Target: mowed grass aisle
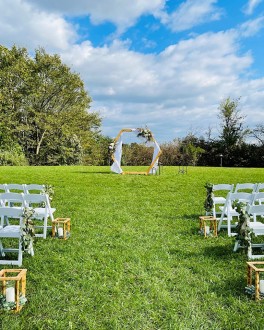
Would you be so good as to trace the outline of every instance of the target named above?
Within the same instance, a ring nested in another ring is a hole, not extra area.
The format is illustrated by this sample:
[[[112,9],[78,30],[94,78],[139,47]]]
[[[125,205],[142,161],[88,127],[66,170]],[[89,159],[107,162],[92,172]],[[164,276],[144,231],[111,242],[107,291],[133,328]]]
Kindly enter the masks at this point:
[[[66,241],[51,238],[35,240],[35,257],[24,254],[23,267],[28,269],[27,280],[27,294],[28,302],[18,315],[0,311],[0,328],[4,330],[25,329],[164,329],[263,329],[263,303],[250,300],[244,293],[246,282],[246,258],[244,254],[232,252],[234,241],[223,231],[218,238],[205,239],[198,235],[198,218],[203,212],[206,182],[219,183],[264,182],[264,169],[239,169],[195,167],[188,168],[188,174],[178,174],[178,167],[164,167],[161,176],[117,175],[109,172],[109,167],[0,167],[0,183],[41,183],[53,185],[55,190],[53,205],[57,210],[56,217],[70,217],[72,226],[71,237]]]

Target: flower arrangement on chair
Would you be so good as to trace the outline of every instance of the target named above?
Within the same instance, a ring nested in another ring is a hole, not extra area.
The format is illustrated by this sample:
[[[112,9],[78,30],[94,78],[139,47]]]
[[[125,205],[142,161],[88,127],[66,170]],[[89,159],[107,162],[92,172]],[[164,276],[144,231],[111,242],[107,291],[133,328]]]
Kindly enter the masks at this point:
[[[49,184],[45,185],[44,190],[44,194],[47,194],[49,198],[50,203],[53,199],[54,193],[54,189],[52,185],[47,185]]]

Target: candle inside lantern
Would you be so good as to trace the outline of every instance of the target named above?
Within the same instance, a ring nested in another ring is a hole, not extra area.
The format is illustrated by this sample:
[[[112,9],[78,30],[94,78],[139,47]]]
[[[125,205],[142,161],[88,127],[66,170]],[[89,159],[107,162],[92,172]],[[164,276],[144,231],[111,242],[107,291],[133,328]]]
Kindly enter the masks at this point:
[[[58,229],[58,235],[59,237],[63,237],[63,229],[64,228],[60,227]]]
[[[260,280],[259,287],[260,293],[264,293],[264,280]]]
[[[210,226],[205,226],[205,228],[206,234],[210,234]]]
[[[13,287],[7,287],[6,290],[6,302],[15,302],[15,288]]]

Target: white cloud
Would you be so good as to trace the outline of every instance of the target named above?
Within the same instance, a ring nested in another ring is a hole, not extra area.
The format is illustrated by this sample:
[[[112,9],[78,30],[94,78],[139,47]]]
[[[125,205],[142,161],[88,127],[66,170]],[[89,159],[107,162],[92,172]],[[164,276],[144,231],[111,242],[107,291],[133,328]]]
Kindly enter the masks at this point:
[[[243,7],[243,12],[248,15],[251,15],[259,4],[264,0],[248,0],[248,2],[244,8]]]
[[[175,32],[187,30],[202,23],[210,21],[217,20],[222,16],[222,10],[214,5],[218,0],[187,0],[181,4],[176,11],[169,15],[163,13],[162,19],[163,23],[167,24]]]
[[[244,23],[240,26],[240,32],[243,37],[250,37],[256,35],[264,26],[264,16],[261,16],[257,18],[256,19],[248,21]]]
[[[90,14],[96,22],[112,18],[119,27],[128,27],[141,14],[151,10],[156,16],[165,4],[163,0],[122,1],[118,7],[108,9],[109,0],[94,2],[92,7],[91,1],[32,1],[32,5],[24,0],[0,0],[0,29],[1,43],[6,46],[17,45],[26,47],[30,50],[42,45],[48,51],[54,51],[61,54],[63,60],[75,71],[80,73],[93,100],[92,109],[100,111],[104,118],[103,125],[103,133],[113,136],[123,127],[137,127],[147,124],[153,131],[157,139],[162,142],[186,134],[191,127],[203,130],[216,125],[219,101],[228,96],[235,97],[242,96],[243,106],[248,114],[250,124],[264,122],[262,107],[264,103],[264,79],[249,80],[248,76],[253,59],[249,53],[241,54],[240,46],[241,36],[251,35],[262,27],[263,19],[248,22],[241,26],[239,31],[231,30],[224,32],[202,34],[170,45],[159,54],[144,54],[130,50],[130,41],[122,42],[115,40],[110,46],[94,47],[89,40],[76,45],[77,35],[73,27],[63,19],[62,13],[66,14],[74,10],[76,15],[86,6],[90,6]],[[184,2],[189,5],[190,12],[186,13],[184,27],[192,26],[205,19],[210,20],[217,11],[213,12],[215,1],[189,1]],[[201,7],[196,16],[192,9],[197,8]],[[172,28],[177,29],[177,23]],[[36,7],[43,4],[42,8]],[[57,5],[57,11],[53,10]],[[184,5],[181,9],[183,14]]]
[[[44,47],[48,50],[53,49],[64,49],[68,47],[69,43],[73,42],[77,36],[73,28],[62,18],[58,14],[48,13],[34,9],[28,4],[19,0],[0,0],[0,33],[1,43],[7,46],[11,46],[14,44],[26,47],[32,49],[40,46]]]
[[[94,24],[98,24],[107,21],[114,23],[118,27],[118,31],[122,32],[127,28],[133,25],[139,17],[145,14],[152,14],[157,15],[164,7],[166,0],[121,0],[123,1],[117,0],[80,0],[76,1],[70,0],[63,0],[59,1],[49,0],[43,0],[39,1],[31,0],[26,0],[34,6],[42,8],[48,11],[55,11],[62,14],[79,15],[86,15],[90,16],[91,20]]]
[[[256,85],[242,77],[244,72],[251,66],[252,60],[250,54],[239,55],[238,34],[234,31],[208,33],[185,40],[170,46],[159,54],[146,55],[130,51],[127,45],[117,41],[110,47],[95,48],[88,42],[75,46],[68,52],[63,52],[63,59],[81,74],[93,98],[92,109],[100,111],[104,118],[103,125],[104,133],[113,136],[113,132],[125,127],[136,127],[148,124],[160,141],[176,137],[175,133],[183,135],[192,127],[197,127],[202,131],[216,124],[219,103],[223,98],[230,95],[235,98],[240,96],[244,98],[256,89]],[[255,82],[259,90],[264,89],[264,81]],[[264,102],[263,94],[258,94],[258,102]],[[257,110],[258,106],[249,111]]]

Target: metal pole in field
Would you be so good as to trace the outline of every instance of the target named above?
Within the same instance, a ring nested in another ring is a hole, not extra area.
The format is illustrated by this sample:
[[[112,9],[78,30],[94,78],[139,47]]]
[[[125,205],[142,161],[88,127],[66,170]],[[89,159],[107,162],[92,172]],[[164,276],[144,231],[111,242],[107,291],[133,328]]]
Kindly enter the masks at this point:
[[[222,164],[223,154],[218,155],[220,156],[220,167],[222,167],[222,166],[223,162]]]

